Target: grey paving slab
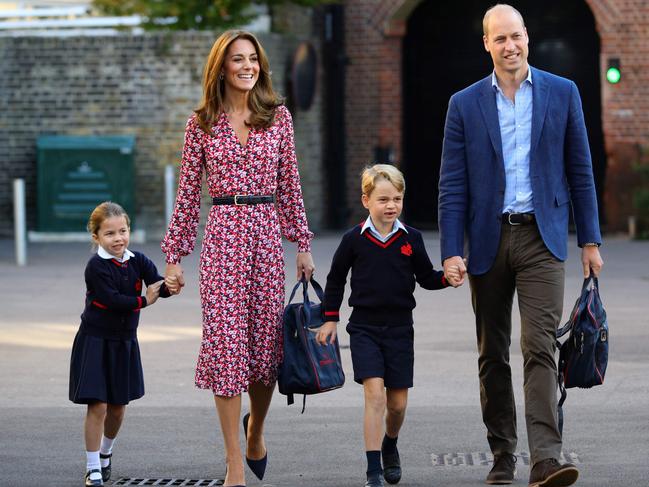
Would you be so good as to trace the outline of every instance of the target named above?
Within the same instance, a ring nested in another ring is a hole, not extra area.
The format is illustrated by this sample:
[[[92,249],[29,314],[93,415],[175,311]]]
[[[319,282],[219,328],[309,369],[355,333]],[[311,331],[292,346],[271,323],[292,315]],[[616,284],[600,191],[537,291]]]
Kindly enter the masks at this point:
[[[67,401],[69,353],[84,298],[83,270],[90,251],[87,244],[31,244],[27,268],[14,266],[12,241],[0,242],[0,486],[81,486],[85,461],[83,453],[83,407]],[[564,453],[580,462],[580,486],[648,486],[649,391],[649,243],[611,237],[601,250],[606,264],[600,285],[611,327],[611,355],[605,385],[589,390],[570,390],[567,405]],[[224,461],[219,429],[210,393],[193,388],[193,372],[200,339],[200,313],[197,284],[197,254],[184,260],[188,283],[183,293],[143,311],[139,332],[145,373],[146,395],[128,407],[127,418],[115,449],[114,477],[210,479],[224,476]],[[468,287],[433,292],[417,289],[415,387],[411,390],[408,414],[399,442],[405,470],[401,486],[480,486],[489,467],[481,464],[466,465],[466,458],[479,459],[488,449],[479,409],[475,339]],[[260,483],[248,472],[248,486],[327,487],[363,486],[365,464],[362,439],[362,389],[350,379],[343,389],[307,399],[307,412],[301,416],[297,406],[287,407],[284,398],[276,393],[266,426],[270,466],[265,481]],[[582,276],[574,241],[566,268],[565,317],[579,291]],[[313,243],[318,277],[323,284],[339,235],[322,235]],[[515,319],[512,358],[519,418],[523,418],[522,401],[522,363],[519,344],[519,322]],[[526,486],[529,468],[524,461],[528,447],[523,422],[519,426],[519,474],[515,485]],[[156,242],[137,246],[162,267],[163,260]],[[438,234],[428,233],[425,242],[434,261],[439,261]],[[287,245],[287,275],[293,276],[294,247]],[[351,378],[349,350],[343,347],[343,362]],[[346,334],[341,332],[341,344],[349,343]]]

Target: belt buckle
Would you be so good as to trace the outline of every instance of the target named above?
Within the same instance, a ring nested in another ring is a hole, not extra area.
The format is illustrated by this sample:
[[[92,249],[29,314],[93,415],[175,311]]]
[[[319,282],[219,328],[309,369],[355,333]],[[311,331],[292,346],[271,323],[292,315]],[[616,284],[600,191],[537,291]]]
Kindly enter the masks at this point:
[[[508,223],[512,226],[520,226],[522,223],[513,222],[511,219],[512,215],[514,215],[514,213],[508,213]]]
[[[234,204],[237,206],[243,206],[247,204],[245,203],[239,203],[238,200],[239,197],[243,197],[246,195],[242,195],[238,194],[234,196]]]

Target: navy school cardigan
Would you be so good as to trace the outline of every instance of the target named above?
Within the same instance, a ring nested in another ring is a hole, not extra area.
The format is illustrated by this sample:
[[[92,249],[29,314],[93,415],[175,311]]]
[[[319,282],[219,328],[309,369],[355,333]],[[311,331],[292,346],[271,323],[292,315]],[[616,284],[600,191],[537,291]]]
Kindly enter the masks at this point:
[[[351,295],[348,303],[353,309],[350,319],[354,323],[388,326],[409,325],[413,323],[412,311],[417,304],[413,295],[416,282],[426,289],[438,289],[449,287],[442,271],[435,270],[426,251],[421,232],[406,225],[407,232],[400,230],[385,243],[375,238],[369,230],[361,233],[362,225],[358,225],[345,233],[333,258],[325,289],[324,309],[325,321],[339,321],[339,312],[343,297],[345,285],[348,273],[351,268]]]
[[[89,260],[85,270],[86,293],[85,308],[81,316],[81,330],[91,335],[99,336],[107,338],[119,338],[126,339],[135,337],[139,319],[139,310],[147,306],[146,296],[142,296],[143,282],[148,286],[163,279],[159,274],[154,263],[142,253],[134,252],[134,256],[122,263],[115,259],[105,259],[95,254]],[[163,282],[160,291],[160,297],[165,298],[171,295]]]

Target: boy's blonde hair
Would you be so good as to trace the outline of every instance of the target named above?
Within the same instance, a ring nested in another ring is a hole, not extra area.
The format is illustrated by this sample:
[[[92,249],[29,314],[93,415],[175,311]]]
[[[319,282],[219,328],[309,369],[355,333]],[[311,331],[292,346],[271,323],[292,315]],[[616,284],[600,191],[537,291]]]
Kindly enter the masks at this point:
[[[394,166],[389,164],[375,164],[364,169],[361,180],[362,194],[363,194],[369,197],[377,184],[377,181],[382,179],[390,182],[399,192],[404,193],[405,191],[405,180],[401,171]]]
[[[127,224],[130,228],[130,218],[123,208],[119,204],[109,201],[105,201],[96,207],[91,214],[87,226],[88,232],[92,235],[96,235],[103,221],[109,218],[117,216],[124,216]]]

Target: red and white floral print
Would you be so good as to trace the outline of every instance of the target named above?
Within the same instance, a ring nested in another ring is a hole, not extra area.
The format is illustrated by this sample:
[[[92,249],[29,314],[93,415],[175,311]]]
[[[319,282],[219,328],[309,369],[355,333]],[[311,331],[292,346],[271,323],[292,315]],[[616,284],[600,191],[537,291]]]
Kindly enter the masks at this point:
[[[213,126],[214,135],[207,135],[198,125],[193,115],[187,123],[175,210],[161,246],[168,263],[177,263],[194,248],[200,211],[201,181],[204,172],[211,197],[241,195],[276,195],[276,204],[241,205],[214,205],[210,209],[202,245],[199,280],[203,319],[203,334],[196,372],[195,382],[199,388],[211,389],[215,395],[231,397],[246,392],[250,383],[259,382],[270,385],[276,380],[278,363],[281,359],[281,315],[284,303],[284,267],[281,235],[298,244],[298,252],[308,252],[313,234],[308,229],[303,203],[294,145],[291,114],[282,106],[277,108],[274,124],[267,129],[251,129],[247,144],[241,146],[226,115],[222,114]]]

